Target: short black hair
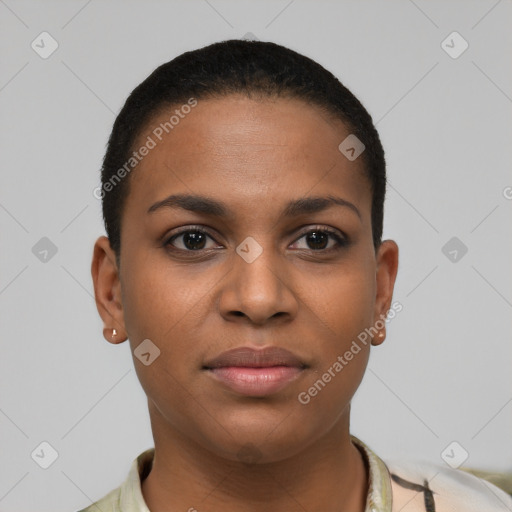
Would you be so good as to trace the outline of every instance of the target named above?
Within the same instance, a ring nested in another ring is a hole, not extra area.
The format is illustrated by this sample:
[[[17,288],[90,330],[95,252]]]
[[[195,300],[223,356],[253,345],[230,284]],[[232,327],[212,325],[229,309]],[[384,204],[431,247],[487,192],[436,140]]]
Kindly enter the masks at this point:
[[[371,218],[373,243],[376,251],[382,241],[383,215],[386,186],[386,176],[384,151],[371,117],[358,99],[330,72],[313,60],[290,49],[272,42],[233,39],[214,43],[199,49],[186,52],[157,68],[132,91],[115,120],[104,157],[101,174],[101,193],[104,222],[108,238],[119,263],[121,246],[121,221],[123,210],[129,191],[128,160],[136,165],[132,157],[136,140],[150,120],[165,107],[189,103],[191,98],[195,100],[227,96],[231,94],[244,94],[248,96],[295,98],[314,105],[341,121],[366,146],[362,155],[367,178],[371,186],[372,196]]]

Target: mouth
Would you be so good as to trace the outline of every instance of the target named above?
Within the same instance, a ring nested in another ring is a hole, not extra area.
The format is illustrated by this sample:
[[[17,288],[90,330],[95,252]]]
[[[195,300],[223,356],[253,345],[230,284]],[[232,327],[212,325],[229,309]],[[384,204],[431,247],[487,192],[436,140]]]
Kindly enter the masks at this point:
[[[260,397],[276,394],[298,378],[305,370],[309,367],[292,353],[284,349],[273,347],[262,349],[253,349],[249,347],[240,347],[223,353],[206,363],[202,368],[215,380],[238,394],[249,396]]]

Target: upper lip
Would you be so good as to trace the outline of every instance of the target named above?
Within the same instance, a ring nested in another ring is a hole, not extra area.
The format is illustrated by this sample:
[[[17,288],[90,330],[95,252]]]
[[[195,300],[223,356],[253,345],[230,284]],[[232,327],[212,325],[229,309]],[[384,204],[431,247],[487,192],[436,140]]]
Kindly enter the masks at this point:
[[[210,369],[225,367],[245,367],[260,368],[276,366],[284,366],[305,368],[306,366],[300,359],[291,352],[283,348],[275,347],[269,347],[261,349],[256,349],[249,347],[239,347],[222,353],[218,356],[208,361],[204,364],[203,368]]]

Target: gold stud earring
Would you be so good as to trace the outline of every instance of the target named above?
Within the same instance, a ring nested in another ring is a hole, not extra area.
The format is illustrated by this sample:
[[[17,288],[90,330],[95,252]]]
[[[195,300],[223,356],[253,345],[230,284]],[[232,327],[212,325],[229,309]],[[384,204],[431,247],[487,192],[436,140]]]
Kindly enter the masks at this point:
[[[112,339],[114,339],[117,334],[117,330],[114,328],[113,327],[112,334]]]

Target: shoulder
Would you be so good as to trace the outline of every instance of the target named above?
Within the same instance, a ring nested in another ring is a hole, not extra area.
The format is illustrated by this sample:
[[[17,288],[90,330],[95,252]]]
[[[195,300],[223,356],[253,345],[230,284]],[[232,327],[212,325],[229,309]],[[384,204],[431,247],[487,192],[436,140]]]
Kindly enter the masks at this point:
[[[386,462],[391,478],[393,501],[393,511],[412,512],[420,511],[425,512],[446,512],[450,511],[479,512],[499,512],[512,511],[512,497],[502,490],[485,480],[461,470],[425,462]]]
[[[141,483],[151,470],[154,454],[154,448],[150,448],[137,456],[133,461],[127,476],[123,483],[99,500],[79,512],[150,512],[145,502],[142,494]]]

